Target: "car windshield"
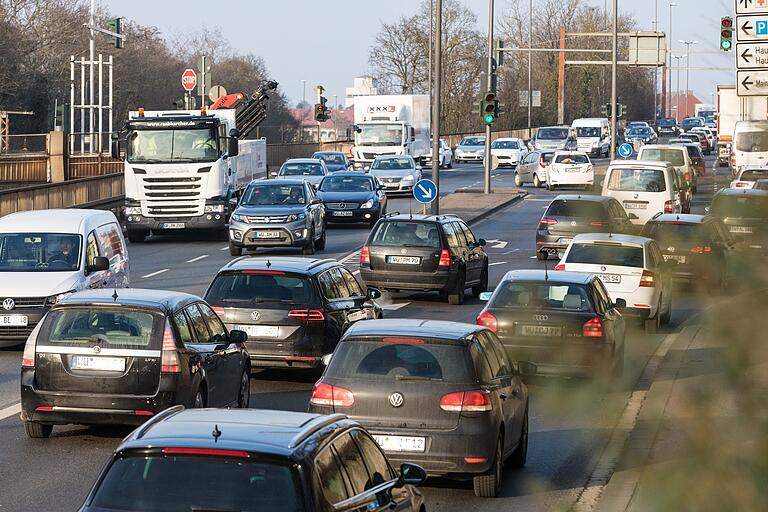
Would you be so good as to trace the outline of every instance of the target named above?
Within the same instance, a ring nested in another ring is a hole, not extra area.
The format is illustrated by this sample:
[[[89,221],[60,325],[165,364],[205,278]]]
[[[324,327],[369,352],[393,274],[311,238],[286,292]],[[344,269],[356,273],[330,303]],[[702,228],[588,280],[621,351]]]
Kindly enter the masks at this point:
[[[680,138],[686,140],[690,142],[701,143],[702,139],[698,135],[691,133],[685,133],[687,134],[682,134],[681,133]]]
[[[638,157],[639,160],[662,161],[668,162],[675,166],[685,166],[685,157],[682,149],[662,148],[650,148],[646,147],[641,149],[641,156]]]
[[[666,190],[664,171],[657,169],[629,168],[616,168],[611,171],[608,186],[608,190],[635,192],[662,192]]]
[[[254,270],[219,274],[214,280],[204,298],[211,304],[235,307],[251,307],[261,303],[287,303],[305,305],[314,302],[315,297],[312,286],[308,279],[303,276],[287,274],[280,272]]]
[[[372,239],[371,245],[376,246],[383,246],[396,247],[405,246],[428,247],[440,248],[441,244],[440,237],[437,224],[430,222],[391,221],[378,224],[374,235]]]
[[[285,163],[281,168],[279,174],[281,176],[320,176],[324,175],[323,166],[317,163]]]
[[[593,306],[586,286],[561,283],[549,283],[509,281],[501,284],[497,289],[489,303],[489,307],[496,308],[531,308],[566,311],[573,311],[588,312],[593,311]]]
[[[600,204],[592,201],[564,200],[554,200],[545,213],[545,217],[575,217],[602,218],[607,215]]]
[[[561,154],[556,156],[554,163],[571,164],[588,164],[589,160],[587,156],[582,154],[567,154],[565,155]]]
[[[464,137],[459,144],[461,146],[479,146],[485,144],[485,139],[481,137]]]
[[[519,149],[520,147],[518,141],[511,141],[495,140],[491,145],[491,149]]]
[[[134,163],[207,162],[216,161],[219,157],[219,150],[215,130],[211,128],[176,130],[169,129],[151,130],[133,130],[128,134],[127,161]]]
[[[697,223],[673,222],[649,222],[643,231],[643,235],[656,240],[665,242],[680,241],[690,242],[703,241],[705,232],[703,224]]]
[[[335,378],[359,378],[379,380],[394,380],[411,378],[448,381],[452,383],[471,381],[473,374],[465,347],[455,344],[423,343],[397,343],[369,341],[346,341],[338,344],[325,375]]]
[[[745,132],[738,132],[734,135],[735,143],[735,148],[737,151],[748,152],[768,152],[768,131],[747,131]]]
[[[673,127],[677,124],[674,120],[670,119],[661,119],[658,124],[659,126],[668,127]]]
[[[64,271],[71,272],[80,268],[81,248],[81,235],[71,234],[30,233],[6,233],[0,235],[0,272],[41,272]]]
[[[567,139],[568,135],[568,128],[542,128],[537,131],[536,136],[537,139],[548,140],[560,140]]]
[[[715,215],[722,217],[753,218],[768,219],[768,195],[753,196],[745,194],[743,195],[717,195],[713,201],[711,208],[711,212]]]
[[[371,178],[360,176],[331,176],[324,179],[321,184],[319,190],[323,192],[371,192],[373,189]]]
[[[403,125],[399,124],[361,124],[357,126],[361,131],[355,134],[356,144],[362,146],[401,146],[403,143]]]
[[[650,129],[646,127],[632,127],[627,132],[627,137],[646,137],[651,135]]]
[[[159,455],[135,455],[116,458],[96,490],[89,507],[101,510],[138,510],[160,512],[187,512],[191,510],[222,511],[236,511],[279,510],[283,512],[296,512],[303,510],[297,490],[296,476],[289,465],[243,457],[223,457],[163,454]],[[190,492],[191,488],[205,491]]]
[[[387,158],[385,159],[378,159],[373,162],[371,169],[378,170],[402,170],[415,168],[413,162],[410,158]]]
[[[601,133],[600,127],[577,127],[576,130],[577,137],[600,137]]]
[[[642,247],[631,246],[627,246],[615,243],[573,243],[566,258],[566,263],[595,264],[603,265],[642,268],[644,267],[644,252]]]
[[[264,184],[252,185],[247,188],[240,202],[240,206],[263,206],[286,205],[301,205],[306,204],[304,185],[299,182],[294,184]]]
[[[682,125],[683,127],[688,128],[695,126],[703,126],[703,122],[701,119],[697,118],[688,118],[683,120]]]
[[[744,181],[756,181],[759,179],[768,179],[768,169],[748,169],[743,171],[739,177],[739,180]]]
[[[76,307],[75,306],[51,310],[45,320],[46,342],[55,345],[90,347],[96,345],[106,348],[160,348],[163,317],[144,311],[102,306]]]
[[[321,159],[328,164],[339,164],[343,165],[345,163],[343,154],[333,153],[315,153],[311,158]]]

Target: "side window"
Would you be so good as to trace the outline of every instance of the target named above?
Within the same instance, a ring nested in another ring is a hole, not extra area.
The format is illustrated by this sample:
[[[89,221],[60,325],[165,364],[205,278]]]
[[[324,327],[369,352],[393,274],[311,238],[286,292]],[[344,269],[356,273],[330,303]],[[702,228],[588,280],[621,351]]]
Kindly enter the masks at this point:
[[[455,231],[452,223],[442,224],[448,241],[449,247],[454,248],[458,248],[460,245]]]
[[[480,382],[485,384],[490,382],[493,379],[488,361],[479,342],[475,339],[470,345],[470,353],[477,376]]]
[[[361,452],[370,476],[371,476],[370,483],[374,486],[395,478],[388,463],[386,458],[379,447],[367,434],[360,430],[353,430],[351,434]]]
[[[86,246],[86,260],[88,265],[93,264],[95,258],[101,255],[99,251],[98,243],[94,231],[92,231],[87,235]]]
[[[98,227],[95,231],[99,248],[101,254],[109,259],[111,263],[121,262],[124,259],[122,243],[116,224],[112,223]]]
[[[484,333],[480,332],[477,336],[478,340],[487,359],[489,364],[491,378],[495,379],[500,377],[501,369],[501,363],[496,352],[493,348],[489,340]]]
[[[341,273],[338,267],[330,270],[329,272],[333,280],[335,286],[338,292],[340,298],[348,298],[353,295],[349,289],[345,280]]]
[[[469,241],[466,237],[460,223],[456,222],[452,222],[451,224],[456,235],[459,245],[464,247],[468,246]]]
[[[183,311],[178,311],[174,316],[174,322],[181,340],[185,344],[193,342],[193,338],[190,326],[186,316],[184,315]]]
[[[195,338],[198,343],[208,343],[211,337],[211,335],[207,327],[206,322],[197,306],[193,304],[186,307],[185,310],[190,320],[192,327],[196,334]]]
[[[360,494],[366,490],[369,482],[369,476],[361,454],[355,443],[349,433],[346,433],[332,443],[338,455],[341,463],[351,483],[354,495]]]
[[[319,488],[320,493],[328,504],[333,505],[347,499],[348,495],[345,481],[340,464],[332,448],[329,446],[318,454],[315,460],[314,467],[315,488]]]
[[[339,268],[340,273],[344,279],[352,297],[359,297],[366,296],[362,289],[358,282],[352,273],[345,268]]]
[[[198,305],[205,319],[208,328],[211,334],[211,343],[220,343],[226,341],[227,337],[227,332],[224,325],[216,313],[206,304],[200,303]]]
[[[625,220],[628,218],[626,213],[622,205],[617,201],[613,201],[610,203],[612,209],[611,216],[618,220]]]
[[[600,314],[604,314],[607,310],[608,304],[607,298],[603,294],[596,280],[589,289],[591,290],[592,299],[596,312]]]
[[[327,299],[332,300],[340,298],[340,295],[334,283],[334,280],[329,270],[318,276],[318,281],[320,285],[322,293]]]
[[[486,331],[481,334],[486,338],[487,344],[487,348],[494,353],[499,363],[499,371],[496,375],[497,377],[502,378],[507,377],[511,375],[511,370],[508,357],[505,348],[497,337],[493,333]]]
[[[468,243],[475,243],[478,241],[477,240],[470,228],[465,224],[463,222],[459,222],[458,225],[460,226],[464,233],[466,239]]]

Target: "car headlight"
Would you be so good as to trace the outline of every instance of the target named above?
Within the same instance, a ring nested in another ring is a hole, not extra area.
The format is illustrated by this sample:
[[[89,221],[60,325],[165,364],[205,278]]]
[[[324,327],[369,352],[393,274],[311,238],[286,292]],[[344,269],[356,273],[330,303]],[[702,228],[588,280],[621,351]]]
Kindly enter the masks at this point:
[[[303,220],[307,217],[305,213],[300,213],[302,214],[292,214],[287,216],[286,221],[287,222],[293,222],[299,220]]]
[[[415,179],[416,178],[412,175],[407,175],[402,178],[402,182],[413,182]]]
[[[224,207],[223,203],[218,205],[205,205],[204,209],[204,213],[224,213]]]
[[[141,207],[124,207],[124,211],[125,215],[140,215],[142,214]]]
[[[370,199],[364,203],[359,207],[363,209],[368,209],[373,207],[374,202],[373,199]]]
[[[77,291],[73,289],[59,294],[47,297],[45,301],[45,306],[52,306],[72,295]]]
[[[248,223],[248,219],[246,216],[239,214],[234,213],[230,216],[232,220],[238,222]]]

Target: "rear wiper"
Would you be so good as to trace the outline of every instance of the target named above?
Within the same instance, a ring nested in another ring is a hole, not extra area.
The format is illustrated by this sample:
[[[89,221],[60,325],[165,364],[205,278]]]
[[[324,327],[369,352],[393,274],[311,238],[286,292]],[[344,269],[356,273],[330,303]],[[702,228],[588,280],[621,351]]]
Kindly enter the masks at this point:
[[[403,247],[412,247],[416,248],[423,247],[432,247],[431,245],[421,244],[402,244]]]
[[[288,299],[256,299],[255,302],[258,303],[277,303],[293,305],[297,305],[298,303]]]
[[[441,381],[444,379],[419,376],[411,376],[398,374],[395,376],[395,380],[414,381]]]

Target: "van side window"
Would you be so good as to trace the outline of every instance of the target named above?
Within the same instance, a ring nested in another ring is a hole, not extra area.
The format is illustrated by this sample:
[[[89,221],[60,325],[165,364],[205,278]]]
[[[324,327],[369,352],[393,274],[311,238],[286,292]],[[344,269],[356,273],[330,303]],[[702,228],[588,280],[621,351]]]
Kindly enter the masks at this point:
[[[87,264],[89,265],[93,264],[96,257],[100,256],[99,247],[94,231],[92,231],[87,235],[86,248],[86,256]]]

